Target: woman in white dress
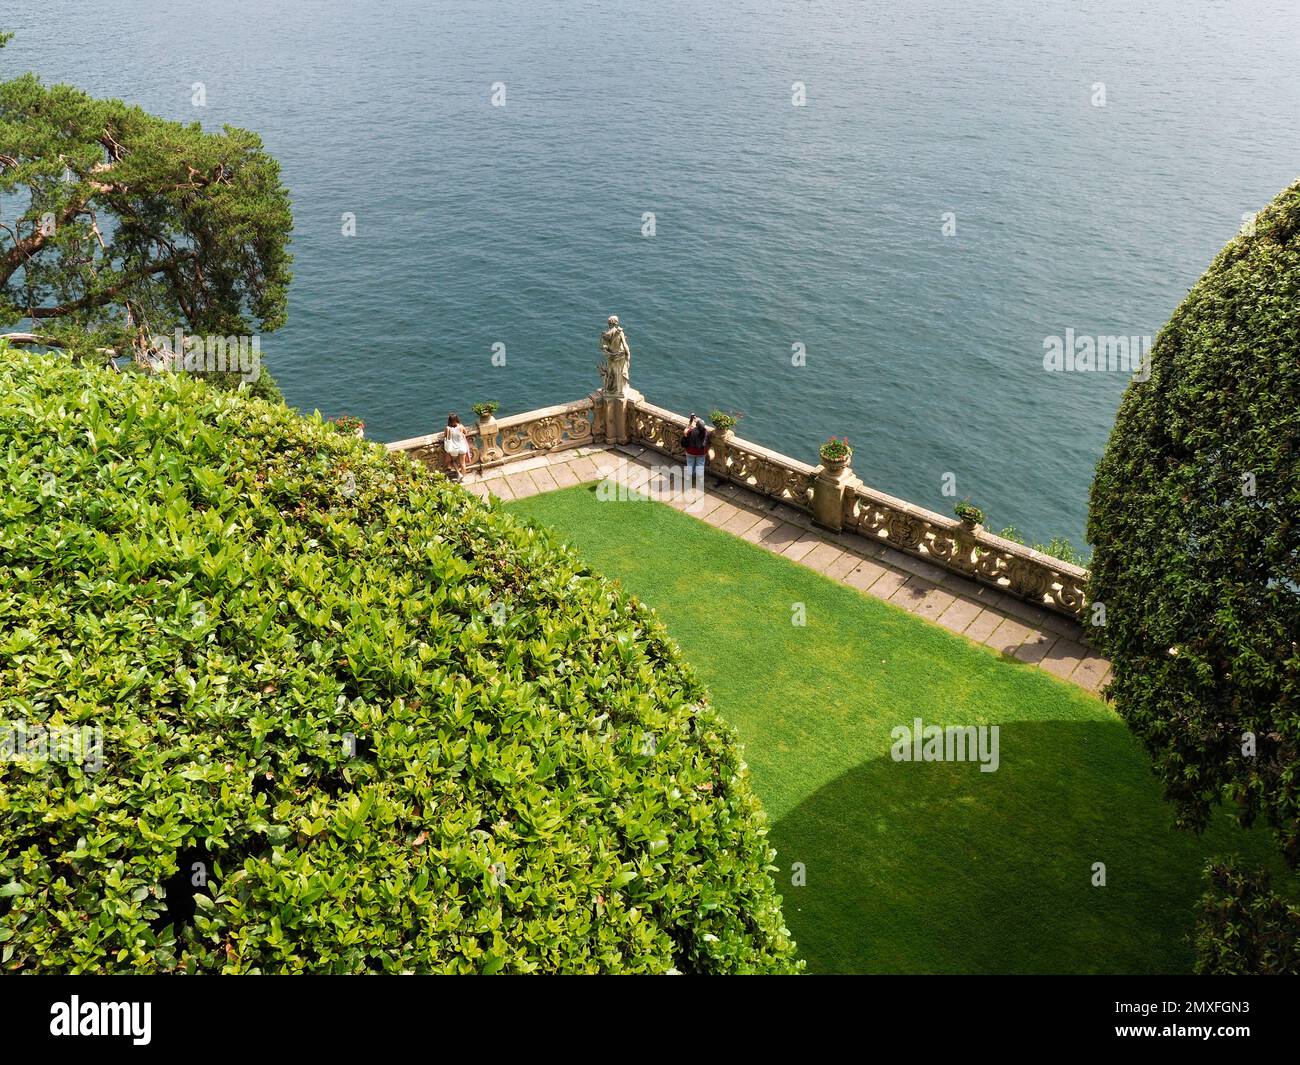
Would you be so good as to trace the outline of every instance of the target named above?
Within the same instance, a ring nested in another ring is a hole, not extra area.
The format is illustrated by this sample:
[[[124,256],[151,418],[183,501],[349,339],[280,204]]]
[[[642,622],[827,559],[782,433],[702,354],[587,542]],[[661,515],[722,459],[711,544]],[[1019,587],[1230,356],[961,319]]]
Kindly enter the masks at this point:
[[[443,445],[447,458],[447,467],[454,479],[458,479],[468,472],[469,452],[468,438],[457,413],[450,413],[444,435]]]

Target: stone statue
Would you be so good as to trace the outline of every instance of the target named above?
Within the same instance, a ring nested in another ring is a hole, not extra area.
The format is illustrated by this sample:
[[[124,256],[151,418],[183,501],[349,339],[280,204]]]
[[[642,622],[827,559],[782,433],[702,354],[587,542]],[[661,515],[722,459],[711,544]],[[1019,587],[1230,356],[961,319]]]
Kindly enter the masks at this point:
[[[606,359],[605,364],[598,367],[603,377],[604,390],[607,395],[623,396],[628,388],[630,376],[630,349],[623,329],[617,316],[613,315],[608,318],[608,327],[601,335],[601,349]]]

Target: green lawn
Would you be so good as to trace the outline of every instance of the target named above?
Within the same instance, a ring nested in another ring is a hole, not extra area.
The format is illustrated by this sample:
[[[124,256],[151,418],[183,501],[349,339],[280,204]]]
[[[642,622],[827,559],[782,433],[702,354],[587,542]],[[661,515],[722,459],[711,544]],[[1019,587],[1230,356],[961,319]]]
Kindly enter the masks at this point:
[[[1189,936],[1205,858],[1234,850],[1273,867],[1275,849],[1264,831],[1243,833],[1225,821],[1200,838],[1175,830],[1145,755],[1115,714],[1098,698],[805,569],[656,502],[599,502],[589,485],[511,503],[508,509],[554,529],[594,566],[654,607],[744,742],[747,763],[771,821],[785,915],[811,972],[1177,972],[1191,969]],[[918,717],[937,725],[999,725],[1000,768],[984,774],[976,763],[894,762],[889,731]],[[1094,862],[1106,863],[1106,887],[1091,884]],[[805,865],[807,886],[792,886],[793,863]],[[807,624],[792,623],[801,603]]]

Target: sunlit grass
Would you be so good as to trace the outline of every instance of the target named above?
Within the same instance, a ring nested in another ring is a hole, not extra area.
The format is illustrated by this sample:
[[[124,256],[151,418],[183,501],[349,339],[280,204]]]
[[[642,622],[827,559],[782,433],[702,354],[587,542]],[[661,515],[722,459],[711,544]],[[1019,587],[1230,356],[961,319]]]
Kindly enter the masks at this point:
[[[1233,850],[1274,866],[1274,849],[1267,835],[1217,823],[1202,839],[1176,830],[1143,751],[1105,702],[1042,671],[1006,658],[656,502],[598,502],[592,487],[579,487],[511,503],[510,510],[553,528],[597,568],[654,607],[712,693],[715,704],[740,734],[756,786],[771,819],[786,919],[812,972],[1178,972],[1191,967],[1190,934],[1205,858]],[[940,725],[999,725],[1000,769],[983,774],[976,763],[896,763],[889,756],[891,729],[917,719]],[[794,863],[805,866],[807,886],[792,886]],[[1106,886],[1092,886],[1097,862],[1105,864]],[[793,624],[800,603],[807,624]]]

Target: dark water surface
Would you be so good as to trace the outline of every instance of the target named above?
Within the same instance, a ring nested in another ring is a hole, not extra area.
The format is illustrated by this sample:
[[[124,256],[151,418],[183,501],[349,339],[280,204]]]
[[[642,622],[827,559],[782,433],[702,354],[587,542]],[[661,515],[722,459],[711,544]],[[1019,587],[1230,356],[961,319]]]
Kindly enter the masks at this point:
[[[856,446],[855,469],[870,485],[948,513],[943,475],[987,511],[992,528],[1014,523],[1032,537],[1081,536],[1088,486],[1126,380],[1122,373],[1044,373],[1044,338],[1054,335],[1154,335],[1220,246],[1300,171],[1300,5],[1291,0],[1097,0],[1086,4],[1000,0],[595,3],[242,0],[196,5],[149,1],[6,0],[0,24],[19,36],[0,56],[0,71],[29,70],[181,120],[254,128],[281,162],[294,198],[296,271],[289,325],[262,344],[291,404],[364,417],[370,436],[386,440],[429,432],[476,400],[499,399],[504,414],[583,396],[596,384],[597,337],[607,313],[621,315],[633,347],[633,382],[651,401],[685,412],[719,406],[744,412],[741,435],[808,461],[827,434],[847,435]],[[343,213],[356,213],[357,236],[341,236]],[[506,84],[506,106],[490,105],[494,82]],[[806,84],[806,106],[792,106],[792,83]],[[655,236],[642,237],[643,212],[655,213]],[[805,346],[806,366],[791,365],[793,344]],[[205,87],[206,107],[191,104],[194,82]],[[505,344],[506,366],[491,365],[496,343]],[[945,212],[956,213],[956,235],[943,234]]]

